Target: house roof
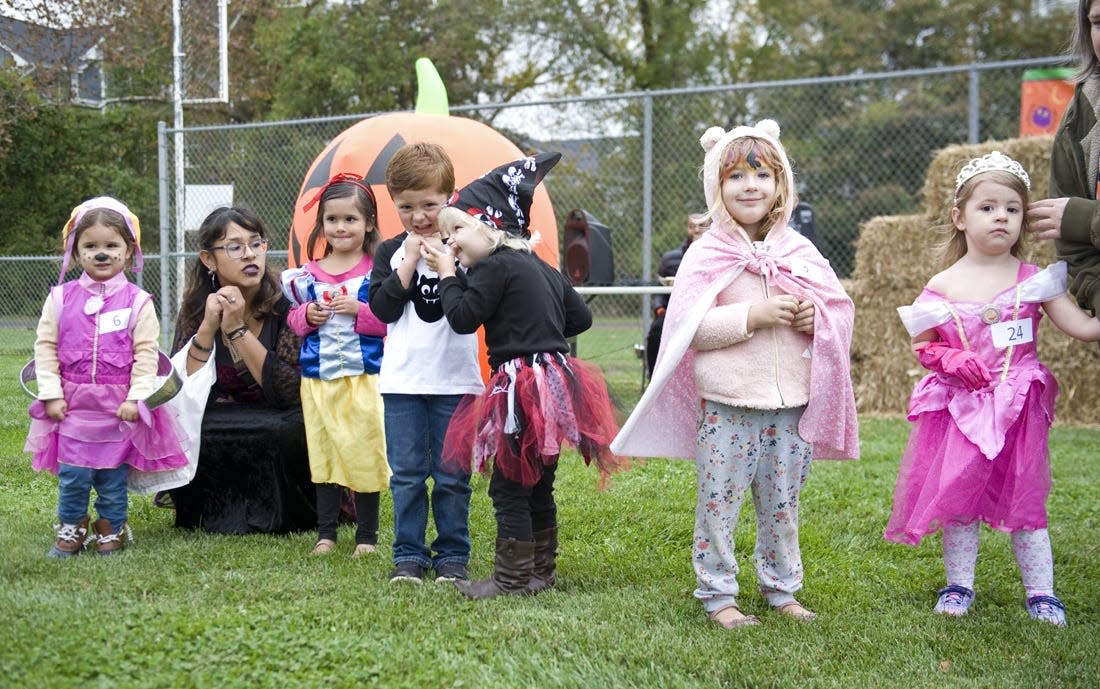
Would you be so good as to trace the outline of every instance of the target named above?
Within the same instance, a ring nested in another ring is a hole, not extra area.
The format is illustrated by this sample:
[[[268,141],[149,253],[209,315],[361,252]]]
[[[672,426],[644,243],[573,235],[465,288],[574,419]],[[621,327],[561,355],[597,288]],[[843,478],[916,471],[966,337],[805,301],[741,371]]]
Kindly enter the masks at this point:
[[[68,29],[55,29],[8,17],[0,17],[0,47],[13,56],[18,63],[48,67],[79,68],[81,63],[89,59],[89,54],[101,39],[102,30],[95,28],[76,27]]]

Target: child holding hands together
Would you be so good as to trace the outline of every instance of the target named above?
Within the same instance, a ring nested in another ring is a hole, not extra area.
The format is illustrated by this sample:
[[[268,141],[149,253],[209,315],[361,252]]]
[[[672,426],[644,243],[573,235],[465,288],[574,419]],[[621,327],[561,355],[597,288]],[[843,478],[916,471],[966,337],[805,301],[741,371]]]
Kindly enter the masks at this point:
[[[738,563],[733,552],[734,534],[744,496],[751,490],[757,518],[755,561],[760,591],[772,609],[796,619],[809,620],[816,616],[794,597],[802,587],[803,571],[798,539],[800,495],[813,458],[857,458],[859,453],[857,419],[848,362],[854,307],[831,268],[812,243],[787,225],[796,201],[792,170],[774,121],[766,119],[753,127],[709,128],[699,141],[706,152],[702,174],[711,228],[687,248],[671,294],[656,367],[649,387],[611,447],[618,454],[694,458],[698,474],[693,554],[697,582],[696,595],[709,619],[725,629],[761,624],[757,617],[743,612],[738,603]]]

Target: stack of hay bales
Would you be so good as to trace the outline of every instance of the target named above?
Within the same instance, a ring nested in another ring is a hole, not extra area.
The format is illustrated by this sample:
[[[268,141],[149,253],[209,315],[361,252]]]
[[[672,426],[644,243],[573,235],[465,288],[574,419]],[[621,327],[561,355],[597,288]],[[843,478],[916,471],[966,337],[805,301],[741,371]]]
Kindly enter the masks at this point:
[[[852,373],[859,412],[867,414],[904,415],[913,386],[927,373],[910,352],[910,339],[895,309],[899,306],[912,303],[932,275],[941,270],[935,250],[940,237],[935,228],[948,222],[957,172],[967,160],[997,150],[1019,161],[1031,176],[1033,200],[1047,197],[1052,137],[1047,136],[949,147],[937,152],[930,166],[924,187],[925,210],[923,214],[874,218],[863,225],[856,246],[857,251],[850,292],[857,308],[852,350]],[[1073,424],[1095,424],[1100,422],[1100,348],[1095,344],[1078,342],[1060,332],[1048,320],[1039,327],[1039,356],[1058,380],[1061,390],[1056,409],[1057,422]],[[1053,242],[1026,239],[1024,259],[1044,267],[1055,260]]]

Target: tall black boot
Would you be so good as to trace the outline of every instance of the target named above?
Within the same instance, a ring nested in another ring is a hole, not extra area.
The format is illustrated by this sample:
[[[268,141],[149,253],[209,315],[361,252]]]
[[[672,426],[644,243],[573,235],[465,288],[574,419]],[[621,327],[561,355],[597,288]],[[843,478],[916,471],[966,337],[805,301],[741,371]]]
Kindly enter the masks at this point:
[[[466,596],[473,599],[489,599],[501,594],[514,595],[524,595],[529,593],[528,588],[532,575],[534,560],[534,542],[497,538],[493,574],[489,579],[474,581],[456,581],[455,586]]]
[[[553,587],[556,581],[556,559],[558,542],[557,537],[557,526],[534,533],[534,556],[532,576],[527,588],[527,593],[537,593]]]

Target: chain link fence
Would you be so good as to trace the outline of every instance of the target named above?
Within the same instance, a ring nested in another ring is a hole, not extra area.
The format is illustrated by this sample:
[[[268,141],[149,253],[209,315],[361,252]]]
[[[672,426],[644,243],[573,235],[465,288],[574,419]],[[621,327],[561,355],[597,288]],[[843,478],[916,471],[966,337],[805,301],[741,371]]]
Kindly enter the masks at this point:
[[[624,293],[589,296],[596,321],[634,328],[640,343],[651,316],[651,296],[636,288],[655,284],[655,267],[662,253],[682,244],[687,213],[703,210],[700,135],[709,126],[731,127],[769,117],[779,121],[802,199],[812,205],[816,219],[816,244],[843,278],[854,265],[854,246],[861,224],[875,216],[913,213],[920,208],[925,173],[934,152],[949,144],[1013,138],[1019,134],[1021,86],[1024,70],[1065,62],[1059,57],[944,68],[555,100],[518,104],[454,107],[451,114],[486,121],[526,151],[560,150],[564,157],[545,182],[556,212],[560,241],[567,213],[581,208],[609,229],[613,285],[632,288]],[[163,124],[159,134],[161,218],[143,218],[145,236],[160,231],[159,246],[173,248],[147,257],[140,283],[157,297],[166,343],[171,341],[183,265],[195,256],[189,236],[207,210],[227,201],[256,210],[274,232],[269,260],[274,271],[285,267],[293,207],[308,167],[331,140],[363,116],[170,129]],[[31,352],[34,326],[49,286],[57,280],[57,257],[0,257],[0,287],[11,297],[0,305],[0,352]]]

